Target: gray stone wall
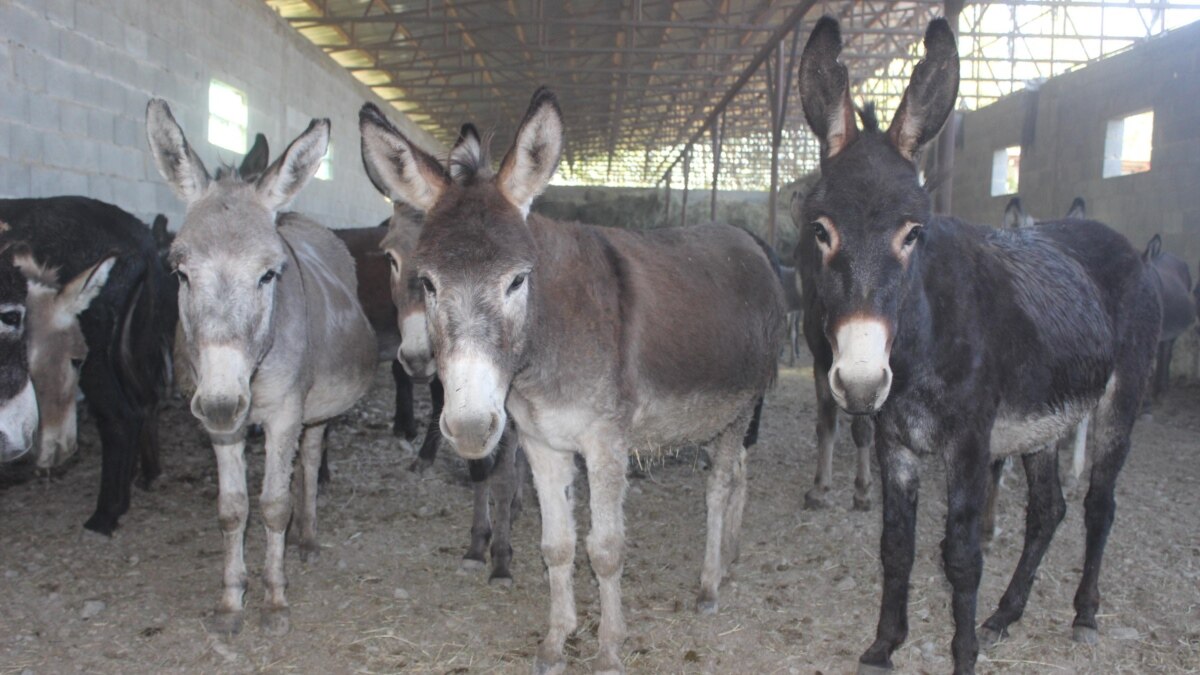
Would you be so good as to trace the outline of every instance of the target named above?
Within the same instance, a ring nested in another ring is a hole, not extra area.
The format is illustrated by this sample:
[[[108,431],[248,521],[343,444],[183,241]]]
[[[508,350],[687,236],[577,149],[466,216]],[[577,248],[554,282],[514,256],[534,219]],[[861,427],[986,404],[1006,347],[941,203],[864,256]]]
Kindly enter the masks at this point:
[[[260,0],[0,0],[0,196],[13,197],[81,194],[114,203],[148,221],[158,212],[169,215],[174,230],[181,221],[183,207],[162,181],[147,151],[143,111],[150,96],[165,98],[211,173],[221,162],[240,159],[236,154],[213,146],[207,140],[209,83],[214,77],[247,93],[249,104],[249,133],[266,133],[275,157],[315,116],[332,119],[332,181],[313,180],[292,206],[335,228],[375,224],[390,214],[390,207],[368,182],[360,163],[357,110],[365,100],[374,100],[417,142],[434,152],[440,148],[432,138],[386,104],[290,27]]]
[[[1062,217],[1075,195],[1086,199],[1090,216],[1123,231],[1139,249],[1156,233],[1162,233],[1165,248],[1187,259],[1195,272],[1200,255],[1200,24],[1192,24],[1115,56],[1045,82],[1036,92],[1022,91],[964,117],[962,143],[955,157],[953,214],[970,221],[998,225],[1010,195],[991,197],[992,154],[1000,148],[1022,145],[1019,194],[1029,213],[1040,218]],[[1103,179],[1104,146],[1108,120],[1150,109],[1154,111],[1152,168],[1149,172]]]

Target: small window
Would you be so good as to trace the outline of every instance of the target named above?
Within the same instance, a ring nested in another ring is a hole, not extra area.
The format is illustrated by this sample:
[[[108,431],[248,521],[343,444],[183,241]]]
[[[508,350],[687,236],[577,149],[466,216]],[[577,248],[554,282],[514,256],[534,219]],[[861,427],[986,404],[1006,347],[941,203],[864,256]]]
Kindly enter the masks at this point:
[[[210,82],[209,95],[209,112],[208,139],[214,145],[243,155],[247,150],[248,104],[246,95],[238,89],[214,79]]]
[[[1104,178],[1147,172],[1151,167],[1152,142],[1154,114],[1152,110],[1108,121],[1106,133],[1103,172]]]
[[[1017,194],[1019,186],[1019,171],[1021,150],[1020,146],[1013,146],[995,151],[993,158],[991,196],[997,196]]]
[[[327,149],[315,174],[315,178],[326,181],[332,180],[333,177],[331,161],[333,145],[331,141],[327,146]]]

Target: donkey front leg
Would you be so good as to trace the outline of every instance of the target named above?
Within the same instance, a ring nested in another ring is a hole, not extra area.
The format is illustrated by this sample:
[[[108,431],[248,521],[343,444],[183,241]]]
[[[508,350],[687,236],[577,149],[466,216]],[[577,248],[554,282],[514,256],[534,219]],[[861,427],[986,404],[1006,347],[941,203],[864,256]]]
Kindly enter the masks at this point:
[[[915,548],[915,526],[919,487],[918,460],[910,450],[884,438],[877,430],[876,437],[876,451],[880,466],[883,523],[880,547],[880,555],[883,568],[883,586],[880,611],[875,641],[861,657],[858,670],[859,675],[889,671],[892,667],[890,656],[906,639],[908,630],[907,617],[907,601]]]
[[[626,474],[628,456],[624,447],[615,447],[611,444],[598,444],[584,449],[587,467],[592,521],[591,530],[587,538],[587,548],[592,568],[598,582],[601,608],[601,617],[598,631],[599,653],[594,673],[624,673],[619,651],[624,641],[626,628],[623,616],[620,585],[625,541],[623,506],[627,483]]]
[[[299,405],[294,411],[281,411],[265,425],[266,437],[265,467],[260,501],[266,532],[266,552],[264,569],[265,601],[260,620],[263,630],[270,635],[285,635],[290,629],[289,611],[286,596],[286,577],[284,571],[284,558],[287,528],[293,512],[289,485],[301,430]],[[319,442],[317,442],[317,463],[319,467]],[[315,498],[315,465],[313,485]]]
[[[974,673],[979,647],[975,626],[977,598],[983,562],[979,529],[981,517],[987,495],[991,461],[985,440],[971,437],[951,445],[947,459],[947,512],[943,553],[944,570],[952,588],[951,606],[955,625],[955,633],[951,643],[955,675]]]
[[[830,387],[827,370],[819,365],[814,365],[814,378],[817,400],[817,439],[818,465],[813,488],[805,494],[804,509],[821,509],[829,506],[828,493],[831,487],[832,475],[832,460],[838,425],[838,409]]]
[[[542,519],[541,548],[549,579],[550,597],[549,629],[537,653],[534,670],[537,675],[556,675],[563,672],[566,666],[563,650],[566,638],[577,626],[573,588],[573,567],[577,535],[574,522],[572,485],[575,474],[574,454],[557,450],[522,437],[537,489]]]
[[[870,494],[872,482],[870,460],[872,439],[874,434],[874,426],[869,416],[854,416],[851,426],[852,437],[857,449],[857,471],[855,481],[855,491],[853,499],[853,508],[857,511],[868,511],[871,507],[871,498]]]
[[[492,521],[490,511],[491,476],[502,449],[498,448],[493,456],[478,460],[467,460],[468,470],[473,490],[473,516],[468,549],[460,563],[460,571],[466,572],[481,569],[485,566],[487,548],[492,536]]]
[[[489,579],[490,584],[508,587],[513,584],[510,566],[512,557],[511,532],[523,476],[518,465],[518,456],[521,452],[516,443],[516,429],[510,425],[501,440],[495,466],[488,482],[496,503],[494,530],[491,546],[492,569]]]
[[[244,537],[249,508],[244,453],[244,439],[230,444],[214,443],[219,479],[218,514],[223,537],[224,553],[223,591],[221,601],[214,615],[206,626],[209,632],[229,636],[240,632],[243,624],[243,597],[248,583],[244,558]]]
[[[317,559],[321,553],[316,534],[318,483],[319,470],[323,462],[323,449],[326,424],[321,424],[304,429],[300,441],[300,470],[293,475],[292,486],[293,511],[292,526],[298,533],[298,544],[301,561],[306,562]]]

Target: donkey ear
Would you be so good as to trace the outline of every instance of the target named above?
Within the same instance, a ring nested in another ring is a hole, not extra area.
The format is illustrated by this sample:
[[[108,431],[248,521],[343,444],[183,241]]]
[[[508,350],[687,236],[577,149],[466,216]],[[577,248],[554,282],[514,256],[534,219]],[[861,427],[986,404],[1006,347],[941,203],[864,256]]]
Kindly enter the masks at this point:
[[[1080,197],[1075,197],[1068,210],[1065,218],[1072,219],[1082,219],[1086,218],[1086,204],[1084,199]]]
[[[157,246],[162,247],[169,245],[170,241],[170,235],[168,229],[168,218],[162,213],[156,215],[151,228],[151,234]]]
[[[330,124],[329,119],[313,119],[305,131],[292,142],[284,152],[262,175],[256,182],[256,186],[260,200],[270,211],[275,212],[287,206],[316,172],[327,149],[329,140]]]
[[[59,282],[57,270],[38,262],[34,256],[32,250],[26,242],[18,242],[12,245],[12,260],[13,264],[29,282],[56,292],[59,288]]]
[[[839,25],[835,19],[825,16],[818,21],[803,51],[799,71],[799,91],[806,120],[821,144],[823,160],[833,158],[857,138],[858,130],[849,91],[847,68],[836,60],[842,48]]]
[[[440,163],[408,140],[373,103],[365,103],[359,113],[362,159],[366,173],[379,192],[395,202],[407,204],[423,212],[429,210],[435,204],[450,182]]]
[[[257,133],[254,144],[244,157],[238,171],[239,176],[246,180],[253,180],[259,177],[266,169],[269,163],[269,147],[265,134]]]
[[[1025,224],[1026,216],[1021,201],[1019,197],[1012,197],[1005,208],[1003,221],[1006,229],[1019,229]]]
[[[167,103],[158,98],[149,100],[146,112],[146,128],[149,145],[159,171],[175,193],[188,205],[204,195],[209,183],[209,176],[202,162],[188,143],[182,130],[174,118]]]
[[[483,144],[477,129],[472,123],[462,125],[459,136],[450,153],[449,170],[451,178],[457,181],[461,181],[489,171],[490,167],[485,166],[485,160]]]
[[[959,59],[954,35],[947,20],[939,18],[929,24],[924,39],[926,55],[915,67],[910,81],[888,131],[893,146],[907,159],[913,160],[918,149],[936,136],[953,108],[958,93],[959,81]]]
[[[1156,233],[1149,241],[1145,250],[1142,255],[1143,261],[1149,262],[1158,258],[1161,254],[1161,235]]]
[[[100,293],[107,281],[117,259],[117,255],[110,255],[86,269],[68,282],[59,293],[57,303],[58,309],[65,314],[75,316],[87,309],[90,304]]]
[[[526,114],[517,132],[514,143],[501,162],[498,178],[498,184],[504,195],[526,216],[532,202],[545,189],[556,169],[563,149],[563,125],[562,116],[554,94],[548,88],[540,87],[534,94]]]

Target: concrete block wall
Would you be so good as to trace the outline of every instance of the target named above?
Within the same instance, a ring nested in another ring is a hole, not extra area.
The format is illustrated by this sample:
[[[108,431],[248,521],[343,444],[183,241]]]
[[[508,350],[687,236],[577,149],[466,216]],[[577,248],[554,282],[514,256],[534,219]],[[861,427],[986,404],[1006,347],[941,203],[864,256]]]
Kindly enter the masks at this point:
[[[259,0],[0,0],[0,197],[84,195],[111,202],[150,222],[155,213],[167,213],[175,230],[182,221],[183,206],[160,178],[147,149],[144,125],[144,107],[152,95],[166,99],[211,174],[221,163],[241,160],[239,155],[212,145],[207,140],[209,83],[214,77],[245,92],[249,103],[249,134],[266,133],[275,158],[314,116],[332,119],[332,181],[312,180],[292,206],[335,228],[374,225],[392,211],[366,178],[360,160],[357,110],[365,100],[375,101],[416,142],[437,153],[441,147],[425,132],[389,106],[300,35]]]
[[[1141,249],[1155,232],[1163,235],[1164,248],[1186,259],[1195,271],[1200,255],[1200,52],[1200,22],[1151,40],[1128,51],[1044,82],[1036,93],[1021,91],[985,108],[964,115],[963,142],[955,157],[953,214],[978,223],[999,224],[1009,196],[990,196],[992,154],[1003,147],[1022,145],[1019,194],[1029,213],[1040,218],[1062,217],[1075,195],[1087,200],[1089,216],[1112,225]],[[1149,109],[1154,111],[1152,167],[1149,172],[1109,178],[1101,177],[1107,121]],[[1031,107],[1035,122],[1030,143],[1024,125]]]

